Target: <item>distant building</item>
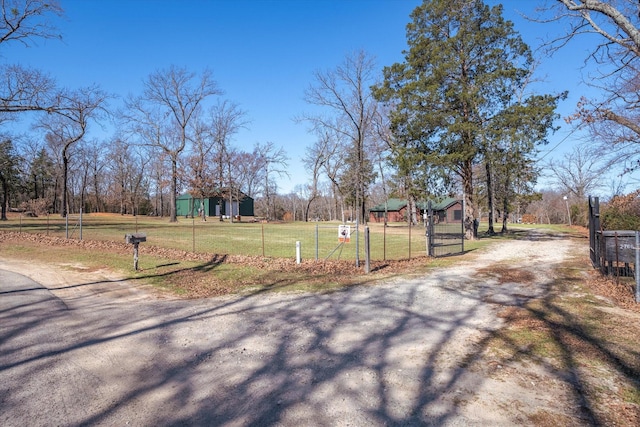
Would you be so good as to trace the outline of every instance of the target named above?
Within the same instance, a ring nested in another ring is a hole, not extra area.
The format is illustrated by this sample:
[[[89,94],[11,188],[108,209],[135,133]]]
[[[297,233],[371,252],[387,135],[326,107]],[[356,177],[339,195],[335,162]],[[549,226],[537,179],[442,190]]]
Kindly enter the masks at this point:
[[[229,216],[254,217],[254,200],[250,197],[241,193],[239,202],[234,198],[232,206],[228,198],[216,197],[208,197],[204,199],[203,207],[206,216]],[[201,198],[195,198],[189,194],[182,194],[177,198],[176,207],[178,216],[192,216],[196,217],[200,215],[201,210]]]
[[[387,222],[403,222],[407,220],[408,201],[399,199],[392,198],[387,200],[386,205],[385,203],[377,205],[369,209],[369,222],[384,222],[385,212],[387,217]]]
[[[408,200],[391,198],[387,202],[375,206],[369,209],[369,222],[384,222],[385,212],[387,216],[387,222],[406,222],[408,219]],[[461,223],[463,218],[462,203],[459,199],[447,198],[438,202],[432,201],[432,209],[438,223]],[[416,216],[420,221],[428,206],[428,202],[418,202],[414,208]]]

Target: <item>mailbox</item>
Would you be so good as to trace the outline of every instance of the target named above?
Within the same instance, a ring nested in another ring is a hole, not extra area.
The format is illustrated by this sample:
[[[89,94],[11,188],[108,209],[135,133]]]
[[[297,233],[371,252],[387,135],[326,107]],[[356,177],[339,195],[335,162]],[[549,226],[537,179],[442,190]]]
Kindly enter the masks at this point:
[[[134,268],[137,272],[138,268],[138,247],[140,242],[146,242],[146,234],[142,233],[137,233],[133,234],[126,234],[125,239],[127,244],[133,244],[134,253],[133,256],[134,264]]]
[[[146,242],[146,234],[142,233],[138,233],[134,234],[127,234],[125,235],[126,243],[131,244],[137,244],[142,242]]]

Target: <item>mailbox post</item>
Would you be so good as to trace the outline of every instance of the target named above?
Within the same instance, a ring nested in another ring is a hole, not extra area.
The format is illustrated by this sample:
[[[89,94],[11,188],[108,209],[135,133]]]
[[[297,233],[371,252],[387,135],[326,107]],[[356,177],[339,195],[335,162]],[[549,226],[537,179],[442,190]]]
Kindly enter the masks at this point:
[[[146,242],[146,234],[142,233],[137,233],[133,234],[126,234],[125,239],[127,244],[133,244],[134,250],[133,258],[134,264],[134,268],[137,272],[138,268],[138,253],[139,243]]]

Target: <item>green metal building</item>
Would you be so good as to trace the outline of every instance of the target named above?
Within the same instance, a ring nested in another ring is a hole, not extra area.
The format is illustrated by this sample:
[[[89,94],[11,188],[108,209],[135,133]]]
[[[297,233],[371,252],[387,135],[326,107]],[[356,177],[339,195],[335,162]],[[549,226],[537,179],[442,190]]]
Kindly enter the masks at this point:
[[[232,206],[228,198],[214,197],[205,198],[203,201],[199,198],[195,198],[189,194],[182,194],[176,200],[177,215],[186,217],[195,216],[199,216],[202,203],[206,216],[229,216],[254,217],[254,200],[250,197],[242,194],[239,202],[234,199]]]

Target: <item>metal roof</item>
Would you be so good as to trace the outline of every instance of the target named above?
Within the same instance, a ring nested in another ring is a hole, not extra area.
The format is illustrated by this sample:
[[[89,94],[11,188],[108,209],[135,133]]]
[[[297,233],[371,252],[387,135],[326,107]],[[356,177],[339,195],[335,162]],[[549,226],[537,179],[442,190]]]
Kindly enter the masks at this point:
[[[387,201],[385,210],[385,203],[379,204],[369,209],[370,212],[399,211],[407,206],[408,202],[406,199],[398,199],[392,198]],[[442,211],[446,210],[454,204],[460,201],[454,198],[449,197],[438,201],[431,200],[433,210],[438,211]],[[417,202],[416,206],[423,210],[427,209],[428,201],[425,202]]]

